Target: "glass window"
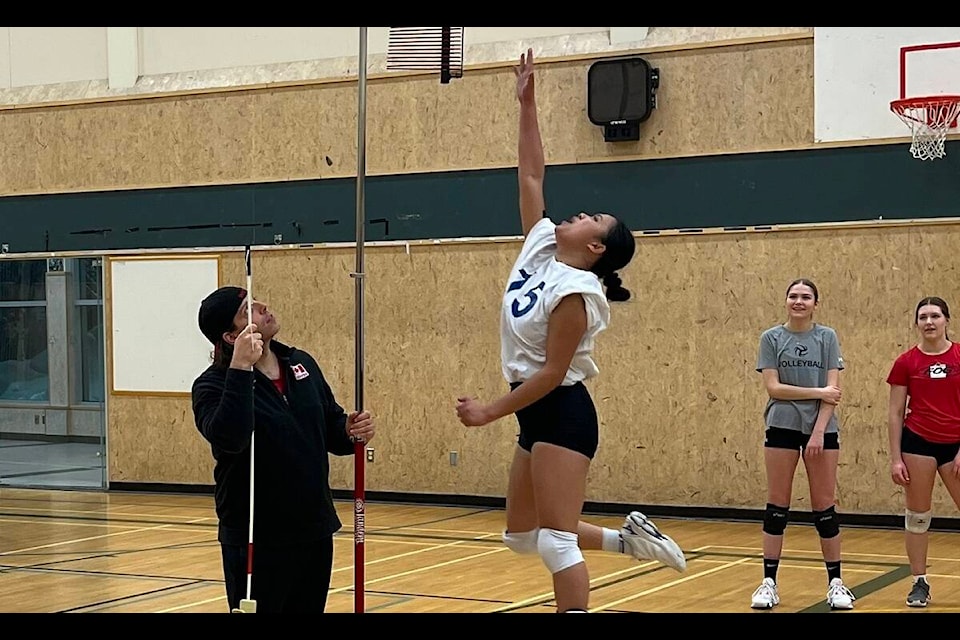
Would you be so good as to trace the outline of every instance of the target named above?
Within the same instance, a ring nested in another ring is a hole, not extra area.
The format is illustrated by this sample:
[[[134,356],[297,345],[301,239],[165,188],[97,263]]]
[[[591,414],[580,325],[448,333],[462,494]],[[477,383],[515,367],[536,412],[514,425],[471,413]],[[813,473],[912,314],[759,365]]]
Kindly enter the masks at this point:
[[[0,302],[46,301],[46,260],[28,260],[22,261],[0,260]]]
[[[0,401],[35,402],[47,402],[49,398],[49,381],[47,351],[46,281],[46,260],[28,260],[22,261],[0,260]]]
[[[102,262],[100,258],[85,258],[77,260],[77,290],[76,299],[79,300],[100,302],[102,299]]]
[[[103,313],[102,286],[102,262],[100,258],[83,258],[76,261],[75,302],[76,351],[79,355],[76,379],[79,385],[77,397],[82,402],[100,403],[104,401],[105,391],[104,376]]]

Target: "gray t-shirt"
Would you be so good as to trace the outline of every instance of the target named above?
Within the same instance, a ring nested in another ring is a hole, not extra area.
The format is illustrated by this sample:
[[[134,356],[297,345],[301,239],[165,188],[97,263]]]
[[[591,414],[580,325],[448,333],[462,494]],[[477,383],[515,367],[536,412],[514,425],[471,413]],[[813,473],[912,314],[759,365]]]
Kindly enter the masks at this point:
[[[766,369],[776,369],[781,383],[794,386],[819,388],[827,385],[827,372],[832,369],[843,370],[844,366],[837,335],[832,328],[817,323],[808,331],[800,333],[791,332],[783,325],[777,325],[764,331],[760,339],[757,369],[759,373]],[[805,434],[811,434],[820,406],[820,400],[780,400],[769,398],[764,412],[765,426],[800,431]],[[826,433],[838,432],[838,421],[835,413],[826,427]]]

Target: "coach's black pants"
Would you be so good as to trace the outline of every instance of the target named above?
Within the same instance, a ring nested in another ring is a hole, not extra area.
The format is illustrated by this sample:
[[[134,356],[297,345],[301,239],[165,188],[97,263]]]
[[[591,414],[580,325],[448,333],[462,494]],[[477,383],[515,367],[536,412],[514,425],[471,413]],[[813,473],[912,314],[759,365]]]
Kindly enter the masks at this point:
[[[330,583],[333,557],[333,537],[329,536],[307,545],[279,546],[255,544],[253,552],[254,560],[251,585],[257,613],[324,613]],[[240,600],[247,598],[247,545],[221,543],[224,574],[229,610],[239,608]]]

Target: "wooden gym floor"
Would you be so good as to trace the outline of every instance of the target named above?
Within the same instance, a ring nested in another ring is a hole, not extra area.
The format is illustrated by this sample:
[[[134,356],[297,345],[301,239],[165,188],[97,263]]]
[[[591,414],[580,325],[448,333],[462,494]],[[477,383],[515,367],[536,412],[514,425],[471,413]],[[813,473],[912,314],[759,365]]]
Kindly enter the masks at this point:
[[[0,497],[0,613],[227,613],[212,496],[1,488]],[[551,579],[537,556],[517,556],[499,542],[504,513],[497,509],[366,503],[364,613],[553,613]],[[623,555],[595,552],[585,553],[592,582],[591,611],[599,613],[657,612],[774,614],[825,612],[826,577],[815,529],[802,523],[788,527],[779,577],[781,604],[770,613],[750,610],[750,597],[761,577],[760,524],[657,518],[656,523],[685,549],[689,568],[682,575],[655,562],[639,562]],[[960,532],[931,532],[928,574],[934,599],[927,609],[910,609],[903,603],[911,582],[903,548],[903,530],[844,528],[843,579],[858,597],[853,611],[834,614],[960,612]],[[327,612],[354,612],[354,555],[352,501],[337,503],[344,526],[335,539],[335,561]],[[619,528],[620,517],[586,516],[588,521]]]

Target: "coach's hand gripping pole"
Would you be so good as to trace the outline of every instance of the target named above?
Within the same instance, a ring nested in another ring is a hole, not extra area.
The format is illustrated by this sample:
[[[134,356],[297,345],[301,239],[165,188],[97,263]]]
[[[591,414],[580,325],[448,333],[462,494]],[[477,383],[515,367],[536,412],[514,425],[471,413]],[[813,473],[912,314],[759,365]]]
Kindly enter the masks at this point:
[[[367,27],[360,27],[359,38],[358,89],[358,163],[356,193],[356,270],[351,275],[355,280],[356,299],[355,352],[355,408],[359,413],[364,407],[363,384],[364,380],[363,303],[365,205],[364,196],[365,162],[366,87],[367,67]],[[355,613],[364,613],[364,574],[365,498],[364,479],[366,447],[364,441],[356,440],[354,444],[354,462],[355,466],[354,483],[354,573]]]

